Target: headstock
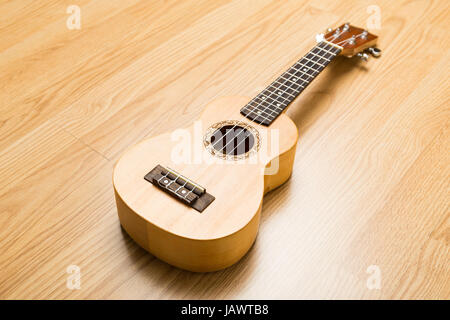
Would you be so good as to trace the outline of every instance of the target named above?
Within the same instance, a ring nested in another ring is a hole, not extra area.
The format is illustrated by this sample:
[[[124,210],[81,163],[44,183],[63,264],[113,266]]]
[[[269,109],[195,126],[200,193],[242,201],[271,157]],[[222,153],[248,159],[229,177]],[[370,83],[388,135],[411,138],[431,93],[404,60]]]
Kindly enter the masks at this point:
[[[326,33],[318,36],[316,41],[322,41],[324,40],[339,46],[342,48],[340,55],[351,57],[358,54],[362,59],[367,60],[368,56],[364,51],[367,51],[375,57],[379,57],[381,55],[381,51],[375,47],[378,37],[370,33],[366,30],[353,26],[348,23],[346,23],[335,29],[327,29]]]

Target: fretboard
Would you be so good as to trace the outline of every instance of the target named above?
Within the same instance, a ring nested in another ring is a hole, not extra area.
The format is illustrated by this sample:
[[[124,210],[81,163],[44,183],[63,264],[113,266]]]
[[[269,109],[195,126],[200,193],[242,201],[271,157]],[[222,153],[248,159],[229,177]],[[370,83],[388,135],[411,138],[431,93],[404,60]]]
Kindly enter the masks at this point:
[[[302,58],[298,61],[241,109],[241,114],[255,122],[268,126],[284,111],[287,107],[342,50],[325,42],[320,42]]]

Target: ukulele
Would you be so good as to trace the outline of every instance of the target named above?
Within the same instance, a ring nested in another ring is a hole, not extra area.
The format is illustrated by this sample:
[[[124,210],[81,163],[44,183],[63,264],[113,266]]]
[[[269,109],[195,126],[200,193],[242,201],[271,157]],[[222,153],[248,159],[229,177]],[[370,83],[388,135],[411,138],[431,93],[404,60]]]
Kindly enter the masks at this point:
[[[358,56],[367,61],[369,54],[378,57],[381,53],[375,46],[378,37],[348,23],[316,36],[317,45],[255,97],[251,99],[244,97],[223,97],[209,103],[198,120],[188,127],[147,139],[128,149],[116,163],[113,174],[113,183],[119,220],[124,230],[142,247],[158,258],[174,266],[191,271],[205,272],[223,269],[235,263],[246,254],[254,242],[258,231],[263,195],[286,182],[291,175],[298,136],[297,126],[284,112],[290,104],[334,58],[340,55],[348,57]]]

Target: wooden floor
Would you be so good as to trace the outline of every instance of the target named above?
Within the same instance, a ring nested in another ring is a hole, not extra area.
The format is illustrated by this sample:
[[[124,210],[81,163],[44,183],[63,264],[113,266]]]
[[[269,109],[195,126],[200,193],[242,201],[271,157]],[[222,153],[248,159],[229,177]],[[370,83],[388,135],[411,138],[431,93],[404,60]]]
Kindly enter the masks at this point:
[[[395,299],[450,298],[450,159],[449,144],[450,2],[446,1],[321,1],[236,1],[75,1],[81,8],[81,30],[68,30],[66,9],[74,1],[2,1],[0,3],[0,299],[133,298],[142,299],[225,298],[340,298]],[[183,127],[196,119],[208,101],[223,95],[253,96],[314,45],[314,34],[347,21],[365,28],[373,3],[381,7],[381,29],[370,31],[379,35],[383,56],[365,63],[340,57],[293,103],[288,112],[298,126],[300,134],[293,175],[290,181],[265,197],[259,235],[253,248],[237,265],[220,272],[204,274],[185,272],[167,265],[139,248],[120,227],[115,206],[112,185],[112,167],[124,149],[148,136]],[[81,289],[70,290],[66,286],[68,265],[80,267]],[[380,288],[372,287],[378,278]]]

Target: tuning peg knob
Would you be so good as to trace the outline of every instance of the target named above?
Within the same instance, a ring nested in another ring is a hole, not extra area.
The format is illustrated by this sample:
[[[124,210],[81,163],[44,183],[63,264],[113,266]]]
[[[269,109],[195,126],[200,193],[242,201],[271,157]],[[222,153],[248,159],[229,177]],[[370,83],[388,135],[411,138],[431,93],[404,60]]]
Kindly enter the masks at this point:
[[[355,39],[356,39],[354,35],[348,40],[348,44],[353,45],[355,44]]]
[[[366,50],[374,57],[377,58],[381,56],[381,49],[380,49],[376,47],[371,47]]]
[[[366,62],[367,62],[370,56],[366,53],[358,53],[357,56],[362,60]]]
[[[361,35],[360,37],[362,37],[360,38],[366,40],[368,35],[368,31],[366,30],[364,30]]]

